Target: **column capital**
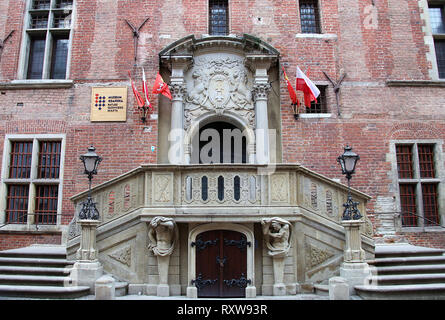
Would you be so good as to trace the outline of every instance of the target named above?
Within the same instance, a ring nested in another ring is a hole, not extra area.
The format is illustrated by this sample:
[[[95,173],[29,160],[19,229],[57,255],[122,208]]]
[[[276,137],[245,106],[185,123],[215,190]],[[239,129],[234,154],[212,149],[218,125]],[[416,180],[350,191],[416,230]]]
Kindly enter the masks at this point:
[[[169,88],[172,95],[172,101],[183,101],[183,98],[184,96],[187,92],[186,87],[184,83],[175,82],[170,85]]]
[[[261,100],[267,100],[268,96],[269,93],[271,89],[271,85],[268,83],[255,83],[253,86],[253,94],[255,98],[256,101]]]

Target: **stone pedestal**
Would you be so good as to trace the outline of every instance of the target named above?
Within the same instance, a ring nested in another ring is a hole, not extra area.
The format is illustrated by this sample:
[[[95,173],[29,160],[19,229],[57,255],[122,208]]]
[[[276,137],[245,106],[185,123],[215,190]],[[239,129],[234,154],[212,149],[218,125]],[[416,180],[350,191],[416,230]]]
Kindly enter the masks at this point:
[[[95,284],[95,299],[98,300],[114,300],[115,298],[115,279],[112,277],[108,275],[104,275],[97,280]]]
[[[284,282],[284,272],[285,256],[274,256],[273,259],[274,280],[273,291],[273,295],[276,296],[282,296],[286,294],[286,288]]]
[[[341,277],[333,277],[329,279],[329,299],[332,300],[349,300],[350,296],[349,290],[349,286],[347,280]]]
[[[354,295],[355,291],[354,286],[359,285],[363,285],[367,283],[367,280],[371,274],[369,266],[365,261],[365,253],[361,246],[361,240],[360,227],[363,223],[363,220],[347,220],[342,222],[345,229],[345,238],[346,242],[344,252],[344,261],[340,268],[340,276],[346,279],[349,285],[349,293]]]
[[[192,286],[188,286],[187,289],[187,298],[198,298],[198,290],[197,288]]]
[[[169,295],[168,274],[169,267],[170,255],[166,255],[168,256],[157,256],[158,264],[159,280],[159,284],[157,287],[157,296],[164,297],[170,296]]]
[[[89,286],[92,294],[94,295],[95,281],[103,275],[103,267],[98,260],[98,252],[96,246],[96,228],[101,223],[97,220],[85,220],[81,219],[77,221],[81,228],[81,234],[80,247],[77,253],[77,260],[73,267],[70,277],[71,277],[73,285],[80,286]]]

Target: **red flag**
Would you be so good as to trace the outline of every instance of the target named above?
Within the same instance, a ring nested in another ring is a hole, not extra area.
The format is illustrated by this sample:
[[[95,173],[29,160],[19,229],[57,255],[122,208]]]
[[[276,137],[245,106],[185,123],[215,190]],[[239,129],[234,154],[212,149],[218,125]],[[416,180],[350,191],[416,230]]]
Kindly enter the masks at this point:
[[[153,108],[149,100],[148,93],[148,87],[145,75],[144,69],[142,67],[143,71],[142,84],[142,89],[147,106],[151,111]]]
[[[130,70],[129,72],[128,70],[128,75],[129,75],[133,92],[135,96],[135,98],[139,107],[142,108],[144,105],[144,101],[142,97],[135,86],[131,78]]]
[[[162,94],[171,100],[172,98],[170,91],[167,84],[164,81],[158,71],[156,78],[154,86],[152,92],[154,94]]]
[[[311,105],[311,101],[313,101],[317,102],[317,97],[319,96],[320,92],[320,91],[316,86],[301,70],[297,65],[296,86],[296,90],[298,91],[302,91],[304,94],[304,102],[306,107],[310,107]]]
[[[284,77],[287,83],[287,88],[293,105],[299,104],[298,97],[297,99],[296,93],[287,76],[283,65],[283,69]]]

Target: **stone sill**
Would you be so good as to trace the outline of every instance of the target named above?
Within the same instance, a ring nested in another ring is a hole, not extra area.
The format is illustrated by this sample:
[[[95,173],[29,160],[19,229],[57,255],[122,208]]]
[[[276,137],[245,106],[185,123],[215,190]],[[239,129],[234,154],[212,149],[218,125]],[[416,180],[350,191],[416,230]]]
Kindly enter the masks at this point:
[[[62,230],[65,226],[63,227],[59,225],[38,225],[32,224],[34,225],[16,224],[7,224],[0,227],[0,233],[11,233],[18,234],[16,233],[37,234],[60,234],[64,231]]]
[[[305,39],[306,38],[320,39],[329,40],[335,40],[337,39],[337,35],[335,34],[317,34],[303,33],[299,33],[295,35],[295,38]]]
[[[399,232],[404,233],[416,233],[441,232],[445,232],[445,228],[444,227],[436,226],[434,227],[404,227],[400,228]]]
[[[443,80],[388,80],[386,81],[386,85],[390,87],[445,87],[445,79]]]
[[[58,89],[71,88],[74,84],[74,80],[54,80],[46,79],[44,80],[13,80],[9,82],[1,83],[0,81],[0,89],[16,90],[21,89]]]
[[[299,114],[299,118],[304,119],[322,118],[331,118],[332,116],[332,114],[330,113],[302,113],[304,114]]]

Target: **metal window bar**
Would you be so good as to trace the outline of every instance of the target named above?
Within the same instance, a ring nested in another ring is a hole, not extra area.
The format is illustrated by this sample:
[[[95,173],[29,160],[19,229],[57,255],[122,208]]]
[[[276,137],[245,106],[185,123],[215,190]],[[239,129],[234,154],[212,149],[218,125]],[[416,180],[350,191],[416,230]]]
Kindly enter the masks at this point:
[[[317,102],[313,101],[311,103],[311,107],[306,107],[306,113],[327,113],[326,93],[326,87],[324,86],[318,86],[320,93],[319,97],[317,98]]]
[[[50,0],[34,0],[32,5],[32,9],[38,10],[49,9],[50,7]]]
[[[400,179],[409,179],[413,178],[414,174],[413,175],[412,146],[408,145],[397,145],[396,148],[397,161],[398,175]]]
[[[38,179],[58,179],[60,172],[61,145],[61,141],[51,141],[47,142],[40,142],[39,162],[38,167]]]
[[[418,156],[419,160],[420,176],[422,178],[434,178],[435,176],[434,159],[434,145],[418,145]]]
[[[229,33],[228,30],[228,0],[209,0],[209,35],[226,35]]]
[[[31,29],[43,29],[47,28],[48,24],[48,14],[45,14],[40,13],[36,14],[33,14],[31,15],[30,26]]]
[[[439,224],[438,204],[437,201],[437,184],[422,184],[422,190],[423,208],[426,225],[435,225]]]
[[[58,185],[38,185],[36,189],[35,208],[35,223],[48,225],[49,224],[56,224],[57,220],[58,189]]]
[[[6,220],[8,224],[27,224],[28,207],[29,185],[8,185],[7,201],[6,216]]]
[[[68,13],[55,13],[54,15],[53,24],[53,28],[70,28],[71,24],[71,14],[70,12]]]
[[[16,141],[12,143],[10,157],[10,163],[9,178],[24,179],[30,178],[31,169],[32,147],[32,141]]]
[[[407,215],[406,212],[411,212],[417,215],[416,198],[416,184],[399,184],[400,197],[402,214],[402,226],[417,226],[417,220],[416,216],[411,215]]]
[[[445,6],[437,5],[435,6],[430,6],[429,9],[429,14],[430,24],[432,31],[433,34],[441,34],[445,33]]]
[[[318,4],[318,0],[305,0],[299,2],[300,10],[301,32],[304,33],[321,33],[320,26],[320,21]]]
[[[445,40],[443,39],[435,39],[434,41],[435,47],[437,64],[438,66],[439,78],[444,79],[445,79]]]
[[[73,3],[73,0],[57,0],[56,3],[55,7],[58,8],[71,8]]]

